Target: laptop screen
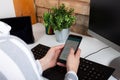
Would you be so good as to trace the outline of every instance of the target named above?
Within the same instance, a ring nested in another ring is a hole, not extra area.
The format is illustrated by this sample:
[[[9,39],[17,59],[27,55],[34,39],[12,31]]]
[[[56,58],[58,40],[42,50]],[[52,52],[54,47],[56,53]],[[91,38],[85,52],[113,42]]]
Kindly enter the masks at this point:
[[[10,34],[16,36],[20,38],[28,44],[35,42],[34,41],[34,39],[32,29],[31,19],[30,16],[23,16],[21,17],[13,17],[0,19],[0,21],[2,21],[6,23],[11,26],[12,30],[11,28]]]

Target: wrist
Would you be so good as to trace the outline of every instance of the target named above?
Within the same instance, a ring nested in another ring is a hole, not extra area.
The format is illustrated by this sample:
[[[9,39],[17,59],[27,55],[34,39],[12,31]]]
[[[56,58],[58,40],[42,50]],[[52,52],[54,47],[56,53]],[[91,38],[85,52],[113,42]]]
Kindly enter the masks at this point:
[[[68,78],[72,80],[78,80],[78,78],[77,74],[73,71],[70,71],[66,73],[65,78],[68,79]]]
[[[77,73],[77,70],[74,68],[69,68],[68,66],[67,71],[67,72],[72,71],[76,73]]]
[[[43,70],[44,71],[49,68],[48,66],[48,62],[43,58],[39,60]]]

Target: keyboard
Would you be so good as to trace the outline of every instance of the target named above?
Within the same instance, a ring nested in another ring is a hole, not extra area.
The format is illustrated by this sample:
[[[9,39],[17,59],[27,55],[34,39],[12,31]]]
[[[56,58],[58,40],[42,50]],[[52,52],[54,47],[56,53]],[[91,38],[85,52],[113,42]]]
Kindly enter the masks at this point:
[[[78,75],[79,80],[109,80],[107,79],[111,76],[115,69],[101,64],[95,62],[82,58],[80,58],[80,63],[77,75]],[[64,67],[58,66],[58,65],[54,67],[46,70],[43,72],[43,75],[44,77],[49,79],[50,80],[64,80],[64,79],[66,72],[66,68]],[[35,58],[36,59],[40,59],[45,56],[45,55],[50,48],[50,47],[47,46],[42,44],[39,44],[37,45],[33,48],[30,50],[32,51]]]

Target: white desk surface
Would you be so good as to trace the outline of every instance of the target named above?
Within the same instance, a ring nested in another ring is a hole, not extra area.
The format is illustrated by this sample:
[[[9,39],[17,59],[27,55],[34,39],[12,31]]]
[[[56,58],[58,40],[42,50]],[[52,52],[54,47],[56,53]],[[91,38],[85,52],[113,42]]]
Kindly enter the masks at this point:
[[[63,44],[65,43],[60,43],[56,41],[55,35],[46,35],[45,30],[45,28],[41,23],[37,23],[33,25],[33,34],[35,39],[35,43],[29,45],[30,49],[34,47],[35,46],[40,43],[46,45],[50,47],[62,44]],[[90,37],[81,35],[83,38],[79,47],[81,50],[81,57],[83,57],[83,58],[88,55],[97,51],[103,48],[109,46],[105,44],[97,39]],[[101,64],[108,65],[109,65],[110,62],[115,58],[119,56],[120,56],[120,53],[110,47],[105,49],[104,49],[86,58],[88,59],[96,62]],[[115,78],[111,76],[109,79],[110,80],[116,80]],[[70,33],[73,34],[79,35],[81,34],[77,34],[72,32]]]

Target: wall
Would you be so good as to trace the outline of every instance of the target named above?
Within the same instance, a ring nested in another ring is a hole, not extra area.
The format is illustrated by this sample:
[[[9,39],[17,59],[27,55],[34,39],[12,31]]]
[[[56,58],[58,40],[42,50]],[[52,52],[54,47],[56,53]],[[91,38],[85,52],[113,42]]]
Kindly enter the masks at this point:
[[[50,8],[54,6],[58,6],[63,3],[68,7],[70,8],[74,8],[75,16],[76,14],[77,19],[76,23],[71,27],[71,31],[77,32],[78,33],[87,35],[88,26],[89,18],[89,6],[90,0],[35,0],[36,7],[37,13],[37,18],[38,22],[43,22],[43,16],[44,12],[48,11],[49,9]]]
[[[37,21],[39,22],[43,22],[43,14],[44,12],[50,10],[48,9],[54,6],[57,6],[63,3],[68,7],[71,7],[75,9],[75,14],[77,18],[76,23],[71,27],[71,31],[77,32],[78,33],[87,35],[88,26],[89,18],[89,5],[90,1],[88,0],[73,0],[75,1],[71,0],[35,0],[35,4],[34,5],[34,0],[0,0],[0,18],[8,17],[21,16],[31,16],[32,18],[32,22],[33,24],[36,23],[36,12],[37,14]],[[36,7],[36,11],[35,9]]]
[[[0,0],[0,18],[14,17],[19,16],[31,16],[32,22],[33,24],[36,23],[36,15],[34,1],[32,0]]]
[[[14,7],[13,0],[0,0],[0,18],[13,17],[17,16],[15,14]],[[7,4],[7,8],[6,6]]]
[[[14,5],[16,16],[31,16],[32,22],[33,24],[36,23],[36,14],[35,9],[34,0],[13,0],[14,4]]]

